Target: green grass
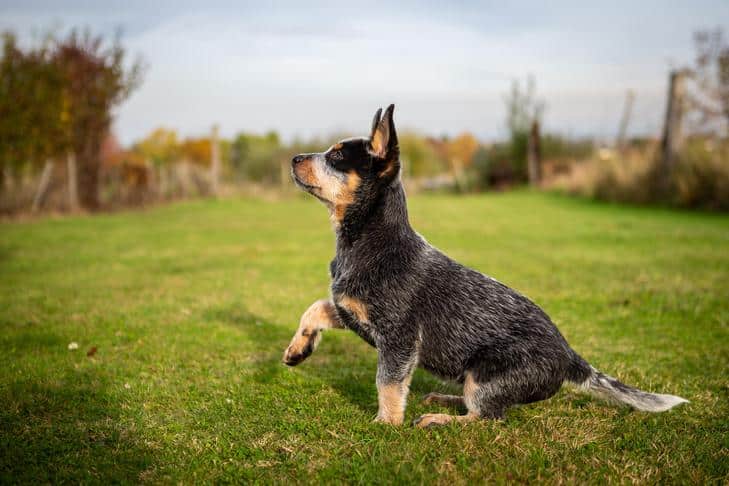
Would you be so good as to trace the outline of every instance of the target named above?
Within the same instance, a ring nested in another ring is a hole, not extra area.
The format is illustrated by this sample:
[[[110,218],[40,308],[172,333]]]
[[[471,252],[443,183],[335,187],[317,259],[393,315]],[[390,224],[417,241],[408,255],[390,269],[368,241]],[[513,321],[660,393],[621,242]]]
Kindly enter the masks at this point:
[[[410,199],[411,218],[417,230],[449,255],[522,291],[547,310],[575,349],[598,368],[640,388],[685,396],[691,403],[664,414],[639,413],[594,400],[566,387],[551,400],[510,410],[506,420],[427,430],[376,424],[375,352],[350,332],[328,331],[316,353],[299,367],[288,370],[279,360],[307,305],[328,293],[328,263],[333,253],[333,238],[323,206],[305,197],[281,201],[233,200],[187,202],[140,212],[3,224],[0,228],[0,482],[196,482],[200,481],[450,483],[526,481],[687,483],[728,482],[729,467],[729,217],[607,205],[521,191],[511,194],[459,197],[423,196]],[[446,409],[421,406],[419,397],[432,390],[455,390],[419,370],[413,381],[406,422],[426,412]],[[68,350],[69,342],[78,342],[79,350]],[[86,357],[91,346],[99,349],[93,357]]]

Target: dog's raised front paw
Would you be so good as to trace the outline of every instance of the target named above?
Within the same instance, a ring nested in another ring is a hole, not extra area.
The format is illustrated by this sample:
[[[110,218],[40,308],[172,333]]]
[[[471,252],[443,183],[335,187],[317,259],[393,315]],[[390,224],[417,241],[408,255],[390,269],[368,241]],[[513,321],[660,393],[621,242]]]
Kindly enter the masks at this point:
[[[300,352],[294,351],[290,345],[284,353],[282,361],[288,366],[295,366],[299,364],[307,358],[311,354],[311,350],[306,347]]]

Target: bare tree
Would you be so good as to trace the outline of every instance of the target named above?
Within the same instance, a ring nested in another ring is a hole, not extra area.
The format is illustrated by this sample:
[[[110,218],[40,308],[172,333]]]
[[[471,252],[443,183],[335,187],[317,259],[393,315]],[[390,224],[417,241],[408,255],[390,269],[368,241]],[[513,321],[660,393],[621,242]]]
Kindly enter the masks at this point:
[[[513,167],[520,178],[529,179],[529,141],[533,123],[541,120],[545,105],[543,101],[537,98],[535,77],[529,76],[523,89],[517,80],[513,81],[511,90],[504,99],[507,111],[507,125],[510,135],[511,155]]]
[[[729,124],[729,45],[724,38],[723,30],[719,28],[711,30],[701,30],[694,33],[694,40],[696,55],[691,71],[692,78],[695,82],[696,89],[691,92],[688,98],[691,107],[698,116],[695,122],[698,129],[709,130],[714,129],[725,130]]]

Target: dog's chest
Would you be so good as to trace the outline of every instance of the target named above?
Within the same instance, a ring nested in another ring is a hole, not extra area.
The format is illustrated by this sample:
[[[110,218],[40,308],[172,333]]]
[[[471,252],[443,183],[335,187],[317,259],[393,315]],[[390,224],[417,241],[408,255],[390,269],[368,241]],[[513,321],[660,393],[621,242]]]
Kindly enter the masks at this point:
[[[339,315],[346,327],[352,330],[369,343],[374,346],[377,339],[377,332],[373,323],[372,306],[367,297],[368,293],[363,286],[362,277],[354,272],[345,272],[337,266],[337,261],[333,260],[330,265],[330,272],[332,277],[331,294]]]

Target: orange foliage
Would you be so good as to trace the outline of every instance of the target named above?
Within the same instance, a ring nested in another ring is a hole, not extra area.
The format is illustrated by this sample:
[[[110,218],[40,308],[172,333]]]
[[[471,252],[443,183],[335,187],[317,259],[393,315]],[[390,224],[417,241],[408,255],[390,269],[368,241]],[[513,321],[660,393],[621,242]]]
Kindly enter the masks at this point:
[[[475,154],[478,148],[479,144],[476,138],[471,134],[466,132],[449,141],[446,148],[447,156],[451,163],[464,167],[468,167],[472,163],[474,154]]]
[[[204,137],[202,138],[189,138],[183,141],[181,148],[182,159],[186,159],[190,162],[204,166],[209,166],[211,161],[211,142],[209,138]]]
[[[154,130],[142,140],[135,145],[135,151],[139,153],[146,159],[156,166],[160,166],[174,162],[178,157],[180,148],[177,137],[177,133],[173,130],[166,129],[161,127]]]

